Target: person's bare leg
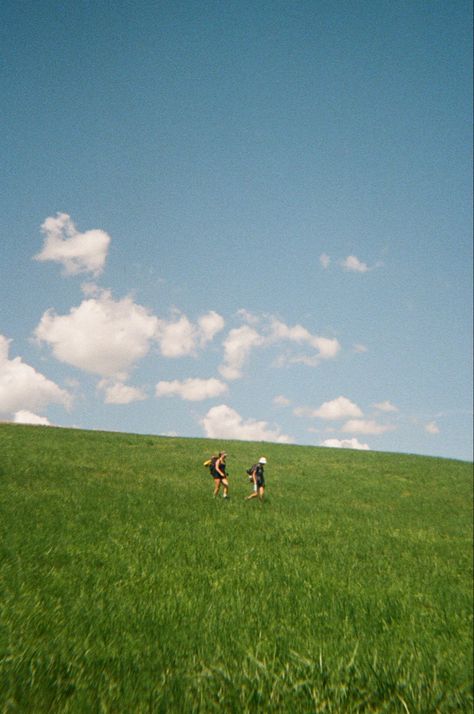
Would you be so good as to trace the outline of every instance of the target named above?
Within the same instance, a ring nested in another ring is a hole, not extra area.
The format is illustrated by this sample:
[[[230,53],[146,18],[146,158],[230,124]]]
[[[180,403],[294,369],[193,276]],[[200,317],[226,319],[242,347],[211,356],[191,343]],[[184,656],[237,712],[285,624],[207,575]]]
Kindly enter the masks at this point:
[[[226,498],[228,497],[229,485],[227,479],[222,479],[223,488],[224,490],[223,497]]]
[[[258,494],[260,501],[263,501],[264,496],[264,492],[265,490],[263,486],[262,485],[259,489]]]
[[[213,496],[216,497],[217,497],[220,489],[220,479],[214,479],[214,491]]]

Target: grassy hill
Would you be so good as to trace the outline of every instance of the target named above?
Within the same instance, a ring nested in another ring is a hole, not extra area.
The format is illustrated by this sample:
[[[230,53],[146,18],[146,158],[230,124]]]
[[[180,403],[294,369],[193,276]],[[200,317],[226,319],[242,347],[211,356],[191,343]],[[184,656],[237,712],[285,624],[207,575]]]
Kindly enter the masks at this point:
[[[343,712],[467,712],[472,710],[472,464],[417,456],[278,445],[156,437],[0,424],[0,712],[6,712]],[[232,498],[212,499],[213,482],[201,463],[218,448],[227,448]],[[243,501],[249,490],[244,470],[261,455],[267,456],[267,501]]]

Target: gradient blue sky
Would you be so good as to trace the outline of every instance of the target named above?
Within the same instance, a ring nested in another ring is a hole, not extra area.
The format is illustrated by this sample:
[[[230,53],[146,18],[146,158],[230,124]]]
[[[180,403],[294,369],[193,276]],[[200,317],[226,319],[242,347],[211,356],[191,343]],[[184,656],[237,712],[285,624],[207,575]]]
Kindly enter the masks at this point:
[[[472,458],[472,3],[445,1],[179,2],[6,1],[1,10],[2,93],[0,256],[0,419],[145,433],[259,439]]]

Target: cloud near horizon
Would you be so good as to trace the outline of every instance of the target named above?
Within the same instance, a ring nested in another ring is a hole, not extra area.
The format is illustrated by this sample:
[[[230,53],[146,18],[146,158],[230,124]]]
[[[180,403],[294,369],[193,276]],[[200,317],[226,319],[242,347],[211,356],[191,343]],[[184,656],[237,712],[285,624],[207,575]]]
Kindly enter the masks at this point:
[[[294,443],[292,437],[282,433],[278,427],[270,427],[266,421],[260,421],[252,419],[245,420],[233,409],[226,405],[222,404],[217,406],[212,407],[200,421],[205,433],[206,437],[210,438],[231,439],[250,441],[264,441],[280,443]]]
[[[20,410],[15,413],[13,419],[13,423],[22,424],[35,425],[52,426],[48,418],[35,414],[27,410]]]
[[[0,334],[0,416],[11,418],[17,412],[28,412],[33,413],[52,403],[60,404],[67,409],[72,405],[72,397],[68,392],[24,362],[20,356],[9,360],[9,347],[11,340]]]
[[[357,438],[354,437],[350,439],[344,439],[340,440],[336,438],[327,439],[320,444],[321,446],[333,448],[345,448],[359,450],[370,450],[369,444],[364,443],[360,443]]]
[[[60,263],[63,267],[66,275],[72,275],[91,272],[96,277],[103,271],[111,238],[105,231],[98,229],[89,230],[84,233],[79,232],[68,214],[59,212],[55,217],[48,217],[41,226],[41,230],[45,237],[42,251],[33,257],[38,261],[51,261]]]

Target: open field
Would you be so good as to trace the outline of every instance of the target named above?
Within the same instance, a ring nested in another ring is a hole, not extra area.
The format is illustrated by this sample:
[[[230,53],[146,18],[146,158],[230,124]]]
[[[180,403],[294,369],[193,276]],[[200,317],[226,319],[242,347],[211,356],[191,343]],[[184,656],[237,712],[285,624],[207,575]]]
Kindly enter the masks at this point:
[[[316,712],[472,712],[472,464],[404,455],[264,444],[155,437],[0,424],[0,713],[15,712]],[[221,446],[227,448],[231,487],[230,501],[212,498],[212,480],[201,462]],[[243,471],[263,453],[267,458],[267,502],[244,502],[249,489]]]

